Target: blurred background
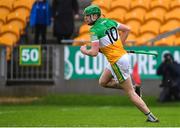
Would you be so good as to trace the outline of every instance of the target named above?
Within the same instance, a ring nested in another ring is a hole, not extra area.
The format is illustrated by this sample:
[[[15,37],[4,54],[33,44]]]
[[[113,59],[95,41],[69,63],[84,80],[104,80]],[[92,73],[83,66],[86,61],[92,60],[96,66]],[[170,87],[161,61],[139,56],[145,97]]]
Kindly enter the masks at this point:
[[[140,77],[140,84],[144,96],[155,96],[159,101],[179,100],[179,90],[180,82],[178,81],[180,72],[179,66],[180,60],[180,18],[179,14],[180,10],[180,0],[91,0],[17,0],[0,0],[0,97],[8,97],[45,96],[49,94],[96,94],[111,95],[113,94],[124,95],[121,91],[112,89],[104,89],[98,85],[98,79],[106,64],[106,59],[100,54],[95,58],[82,55],[78,47],[90,41],[89,32],[89,26],[85,25],[83,21],[83,9],[90,4],[95,4],[100,6],[103,16],[101,17],[110,18],[127,25],[131,27],[131,31],[124,46],[128,50],[141,50],[158,52],[158,57],[138,54],[129,54],[132,66],[132,72],[133,74],[135,64],[137,67],[135,75]],[[160,68],[158,74],[157,71],[161,64],[165,64],[165,68]],[[166,57],[168,53],[170,57]]]

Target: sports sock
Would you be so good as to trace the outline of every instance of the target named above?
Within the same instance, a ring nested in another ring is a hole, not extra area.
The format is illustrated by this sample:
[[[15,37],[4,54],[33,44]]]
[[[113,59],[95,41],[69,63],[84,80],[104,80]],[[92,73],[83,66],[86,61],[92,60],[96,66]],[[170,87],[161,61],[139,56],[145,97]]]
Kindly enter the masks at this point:
[[[145,114],[148,118],[148,120],[153,122],[159,120],[150,112],[146,114]]]

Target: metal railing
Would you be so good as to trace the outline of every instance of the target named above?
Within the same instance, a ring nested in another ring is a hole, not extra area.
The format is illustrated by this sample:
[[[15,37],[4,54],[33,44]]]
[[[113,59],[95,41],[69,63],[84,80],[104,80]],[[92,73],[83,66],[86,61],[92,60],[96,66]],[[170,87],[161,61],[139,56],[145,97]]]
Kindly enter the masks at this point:
[[[7,80],[6,73],[6,64],[7,66],[6,57],[6,51],[5,47],[0,45],[0,85],[5,85],[6,83],[6,78]]]
[[[175,34],[180,32],[180,27],[177,28],[164,33],[160,34],[154,38],[151,39],[146,42],[149,42],[154,43],[155,42],[162,39],[163,38],[165,38],[172,35],[176,35]]]
[[[47,82],[54,82],[54,70],[55,72],[54,65],[53,67],[55,60],[54,51],[55,46],[53,45],[42,45],[41,47],[41,51],[40,51],[42,56],[41,61],[41,65],[39,66],[23,66],[19,64],[20,62],[19,49],[20,45],[17,46],[13,48],[12,48],[10,60],[7,63],[7,81],[10,82]]]

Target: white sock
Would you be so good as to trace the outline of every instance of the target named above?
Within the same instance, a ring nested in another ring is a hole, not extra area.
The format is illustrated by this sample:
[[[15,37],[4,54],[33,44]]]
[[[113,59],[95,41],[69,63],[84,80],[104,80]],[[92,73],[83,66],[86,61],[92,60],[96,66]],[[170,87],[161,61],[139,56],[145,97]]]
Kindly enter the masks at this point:
[[[158,119],[150,112],[146,114],[149,120],[154,121]]]

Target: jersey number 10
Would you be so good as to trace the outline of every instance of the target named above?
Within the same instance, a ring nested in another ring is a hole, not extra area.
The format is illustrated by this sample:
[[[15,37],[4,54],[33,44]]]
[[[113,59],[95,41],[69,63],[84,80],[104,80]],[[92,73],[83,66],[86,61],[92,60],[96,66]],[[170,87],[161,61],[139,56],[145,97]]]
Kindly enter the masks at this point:
[[[105,31],[105,34],[107,34],[109,39],[112,44],[116,41],[118,40],[118,33],[116,28],[115,27],[111,27],[111,28]]]

